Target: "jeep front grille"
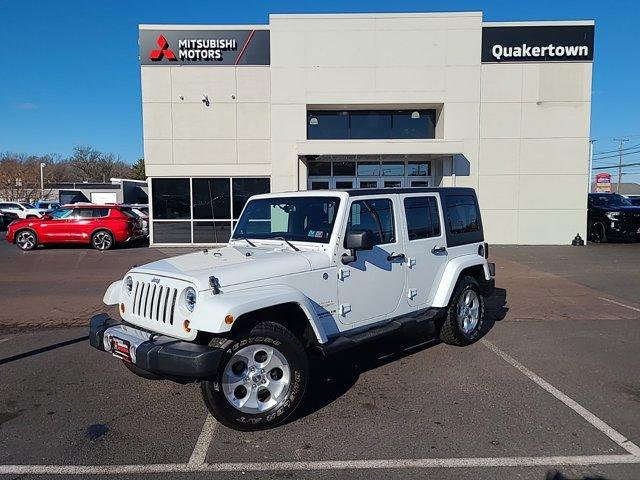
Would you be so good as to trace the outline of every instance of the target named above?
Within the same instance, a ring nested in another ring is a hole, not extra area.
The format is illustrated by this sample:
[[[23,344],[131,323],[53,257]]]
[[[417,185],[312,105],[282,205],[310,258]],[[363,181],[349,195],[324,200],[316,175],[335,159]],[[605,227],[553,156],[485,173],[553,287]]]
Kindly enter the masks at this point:
[[[175,309],[178,292],[177,288],[173,288],[156,283],[140,281],[136,281],[133,288],[134,292],[133,299],[133,314],[140,318],[163,323],[173,325]]]

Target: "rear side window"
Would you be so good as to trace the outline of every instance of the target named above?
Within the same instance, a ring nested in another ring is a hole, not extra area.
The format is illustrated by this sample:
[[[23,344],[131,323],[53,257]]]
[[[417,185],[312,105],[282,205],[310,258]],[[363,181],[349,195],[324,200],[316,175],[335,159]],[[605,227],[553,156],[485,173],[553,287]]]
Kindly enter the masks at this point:
[[[139,217],[133,212],[131,208],[127,207],[125,208],[120,208],[120,211],[128,217],[136,219]]]
[[[451,195],[447,197],[447,220],[449,224],[449,229],[452,234],[460,234],[474,232],[480,230],[479,214],[473,195]]]
[[[436,198],[432,196],[423,196],[419,197],[409,197],[404,199],[404,204],[409,240],[415,240],[440,236],[440,223]]]
[[[80,218],[92,218],[95,216],[94,213],[94,209],[88,208],[84,208],[82,209],[78,209],[77,212],[77,216]]]
[[[351,231],[368,230],[372,231],[373,243],[375,245],[391,243],[395,242],[395,233],[392,201],[388,199],[374,199],[370,200],[364,200],[354,201],[351,205],[347,228],[347,232]]]
[[[83,208],[78,210],[78,216],[81,218],[96,218],[105,217],[109,214],[109,209],[105,208]]]

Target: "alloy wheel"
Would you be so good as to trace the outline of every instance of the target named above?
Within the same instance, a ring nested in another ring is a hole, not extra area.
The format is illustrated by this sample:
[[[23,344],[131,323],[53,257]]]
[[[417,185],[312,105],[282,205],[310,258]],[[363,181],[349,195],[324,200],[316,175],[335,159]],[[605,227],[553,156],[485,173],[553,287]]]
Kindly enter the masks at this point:
[[[110,248],[112,244],[112,239],[110,234],[106,232],[99,232],[94,235],[93,240],[93,244],[96,249],[101,250],[106,250]]]
[[[274,347],[262,344],[254,344],[238,350],[231,358],[225,367],[222,379],[222,390],[228,402],[239,411],[249,414],[258,414],[281,406],[288,394],[291,378],[291,370],[288,362],[283,354]]]
[[[34,248],[36,244],[36,240],[35,236],[32,232],[28,231],[24,231],[19,233],[16,239],[16,242],[19,247],[24,250],[29,250]]]
[[[471,334],[477,326],[479,322],[480,308],[480,301],[477,293],[473,290],[470,289],[463,292],[458,301],[457,306],[457,317],[460,328],[465,335]]]

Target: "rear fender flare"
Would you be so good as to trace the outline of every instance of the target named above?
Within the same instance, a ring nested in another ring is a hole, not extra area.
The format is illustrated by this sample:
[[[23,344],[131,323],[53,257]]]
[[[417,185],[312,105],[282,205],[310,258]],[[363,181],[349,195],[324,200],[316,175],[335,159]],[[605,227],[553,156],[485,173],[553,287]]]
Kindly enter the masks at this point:
[[[467,268],[477,266],[483,266],[484,274],[486,281],[491,279],[488,263],[483,257],[473,255],[471,256],[464,256],[453,259],[448,262],[442,275],[432,303],[432,307],[447,307],[451,296],[460,276],[461,272]]]

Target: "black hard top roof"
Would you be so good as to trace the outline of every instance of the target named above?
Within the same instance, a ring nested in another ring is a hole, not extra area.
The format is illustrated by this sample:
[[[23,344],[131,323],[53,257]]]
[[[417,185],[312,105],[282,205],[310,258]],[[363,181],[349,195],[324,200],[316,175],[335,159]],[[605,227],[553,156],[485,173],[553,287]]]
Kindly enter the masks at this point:
[[[353,189],[348,189],[344,190],[351,196],[378,195],[398,194],[419,193],[439,193],[454,194],[467,194],[471,193],[475,195],[475,189],[468,187],[407,187],[403,188],[375,188]]]

